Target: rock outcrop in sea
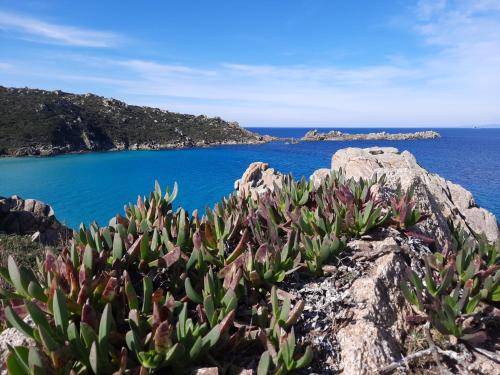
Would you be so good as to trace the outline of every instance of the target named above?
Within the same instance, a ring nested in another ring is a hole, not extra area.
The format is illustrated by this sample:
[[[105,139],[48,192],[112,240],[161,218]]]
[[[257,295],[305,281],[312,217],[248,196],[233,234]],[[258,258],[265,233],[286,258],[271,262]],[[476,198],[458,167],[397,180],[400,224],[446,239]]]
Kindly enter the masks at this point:
[[[55,245],[66,241],[72,237],[72,230],[59,222],[55,216],[54,211],[52,207],[38,200],[32,199],[23,199],[15,195],[8,198],[4,197],[0,197],[0,232],[9,234],[26,235],[31,235],[33,241],[38,241],[44,244],[51,245]]]
[[[383,132],[367,133],[362,133],[354,134],[333,130],[327,133],[322,133],[315,130],[311,130],[304,135],[301,140],[304,141],[340,141],[363,140],[408,140],[431,139],[435,139],[440,137],[440,133],[433,131],[419,131],[412,133],[388,133],[384,131]]]

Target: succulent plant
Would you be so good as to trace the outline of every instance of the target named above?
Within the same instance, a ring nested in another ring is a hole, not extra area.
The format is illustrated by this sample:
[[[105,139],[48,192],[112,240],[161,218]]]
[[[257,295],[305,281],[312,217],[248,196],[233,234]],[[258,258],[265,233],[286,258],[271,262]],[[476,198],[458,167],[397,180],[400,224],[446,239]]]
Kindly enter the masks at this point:
[[[405,230],[426,219],[427,215],[422,214],[419,210],[415,208],[415,204],[413,200],[413,189],[408,190],[407,192],[403,193],[400,186],[398,186],[396,197],[391,197],[392,220],[396,225],[399,229]]]
[[[334,234],[329,236],[321,237],[318,235],[311,237],[305,235],[302,237],[303,245],[303,254],[307,268],[312,274],[317,274],[322,271],[322,266],[326,263],[333,260],[341,251],[344,247],[344,240],[338,239]]]
[[[245,197],[232,193],[200,217],[196,210],[190,216],[182,207],[174,211],[172,204],[177,194],[177,186],[163,194],[157,182],[153,193],[125,207],[125,215],[115,215],[105,228],[94,223],[80,226],[70,245],[58,254],[47,253],[38,275],[9,259],[7,268],[0,270],[0,276],[12,285],[12,290],[0,290],[0,315],[5,315],[9,324],[36,341],[37,348],[12,348],[7,363],[10,372],[22,374],[40,374],[40,369],[49,374],[106,374],[184,372],[196,365],[218,364],[240,345],[262,342],[258,373],[283,374],[305,366],[312,359],[312,351],[296,345],[293,327],[302,313],[303,303],[298,300],[292,309],[289,298],[279,302],[276,286],[294,271],[319,275],[325,263],[334,262],[349,238],[360,236],[379,226],[388,225],[391,214],[388,204],[373,194],[374,185],[385,183],[383,177],[356,181],[346,179],[342,173],[333,173],[316,188],[307,180],[294,181],[291,176],[285,178],[282,186],[256,197]],[[498,273],[492,272],[491,256],[497,257],[489,246],[481,250],[483,262],[473,280],[485,280],[480,291],[474,283],[470,293],[471,298],[498,299]],[[439,289],[434,295],[420,286],[409,285],[406,292],[417,302],[442,295],[448,287]],[[429,274],[435,278],[444,260],[437,257],[429,262]],[[460,264],[467,276],[471,255],[464,253]],[[27,314],[34,321],[34,328],[22,320]]]
[[[444,253],[436,253],[425,258],[424,277],[422,281],[414,271],[408,270],[406,280],[400,285],[407,300],[428,318],[434,327],[444,334],[450,334],[461,338],[467,331],[463,325],[465,318],[479,312],[482,304],[497,303],[500,299],[500,258],[497,244],[490,244],[482,237],[478,242],[474,238],[466,242],[464,231],[457,229],[455,249]]]
[[[311,348],[307,347],[302,355],[296,354],[296,342],[293,327],[300,315],[304,306],[301,301],[297,302],[295,307],[291,309],[290,299],[286,297],[280,305],[276,287],[273,287],[271,291],[272,317],[270,321],[270,326],[266,333],[262,332],[260,336],[262,342],[266,349],[261,356],[258,367],[257,374],[285,374],[294,370],[302,368],[306,366],[311,362],[313,355]],[[286,329],[290,327],[292,327],[287,334]]]

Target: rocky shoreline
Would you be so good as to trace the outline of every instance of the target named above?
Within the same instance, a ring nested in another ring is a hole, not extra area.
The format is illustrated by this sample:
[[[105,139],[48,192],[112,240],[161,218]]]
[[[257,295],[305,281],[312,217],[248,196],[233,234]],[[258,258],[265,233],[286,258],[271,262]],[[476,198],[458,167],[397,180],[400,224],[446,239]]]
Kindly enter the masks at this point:
[[[300,140],[256,134],[242,127],[236,122],[226,121],[218,117],[199,116],[176,113],[156,108],[133,105],[111,98],[107,98],[91,94],[79,94],[67,93],[59,90],[53,91],[25,88],[8,88],[0,86],[0,156],[20,157],[25,156],[50,156],[69,153],[76,153],[129,150],[163,150],[243,144],[260,144],[277,141],[294,144]],[[300,141],[312,141],[335,140],[339,141],[358,140],[407,140],[440,138],[439,133],[432,131],[392,134],[385,132],[362,134],[352,134],[335,131],[324,133],[314,130],[306,133]]]
[[[30,235],[33,242],[38,242],[48,245],[57,245],[61,243],[66,243],[72,236],[72,230],[58,221],[51,206],[35,199],[24,199],[15,195],[10,197],[0,197],[0,233],[18,235]]]
[[[129,144],[121,142],[117,142],[108,148],[92,147],[85,149],[77,149],[72,145],[69,144],[62,146],[39,144],[15,149],[11,149],[6,153],[0,153],[0,157],[13,157],[36,156],[44,157],[65,154],[80,154],[94,152],[135,151],[141,150],[146,151],[177,150],[182,149],[237,145],[254,145],[265,144],[271,142],[285,142],[288,144],[296,144],[300,142],[317,141],[342,141],[365,140],[387,140],[392,141],[411,140],[436,139],[441,137],[440,133],[433,131],[422,131],[411,133],[389,133],[385,132],[369,133],[345,133],[338,131],[331,131],[327,133],[321,133],[316,130],[312,130],[306,133],[302,138],[298,139],[286,137],[276,137],[268,135],[262,135],[250,132],[240,127],[247,133],[249,138],[238,140],[209,141],[203,140],[194,142],[192,139],[187,138],[181,141],[169,143],[159,143],[155,142],[137,143]]]
[[[122,143],[118,143],[111,148],[103,149],[83,149],[77,150],[73,149],[71,145],[61,146],[39,145],[19,148],[11,151],[7,154],[0,154],[0,157],[24,157],[28,156],[43,157],[47,157],[65,154],[82,154],[96,152],[140,151],[151,151],[174,150],[197,148],[204,148],[221,146],[242,145],[254,145],[263,144],[278,140],[277,138],[265,135],[263,136],[258,136],[254,139],[238,141],[222,141],[208,142],[204,141],[194,142],[189,141],[173,143],[156,143],[152,142],[136,144],[126,145]]]
[[[340,141],[363,140],[410,140],[433,139],[440,138],[440,133],[433,131],[420,131],[412,133],[388,133],[384,131],[383,132],[367,133],[360,133],[356,134],[352,133],[345,133],[340,131],[334,130],[327,133],[322,133],[317,130],[311,130],[304,135],[301,140],[304,141]]]

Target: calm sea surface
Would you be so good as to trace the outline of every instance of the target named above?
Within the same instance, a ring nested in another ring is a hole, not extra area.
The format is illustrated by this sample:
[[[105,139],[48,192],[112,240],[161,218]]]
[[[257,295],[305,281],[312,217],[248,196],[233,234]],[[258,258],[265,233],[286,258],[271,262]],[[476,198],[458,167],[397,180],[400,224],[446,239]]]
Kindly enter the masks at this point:
[[[104,226],[115,213],[123,211],[123,205],[130,201],[135,201],[138,195],[146,195],[153,189],[156,178],[163,187],[178,182],[180,191],[176,203],[190,210],[211,206],[222,197],[232,191],[234,181],[240,177],[248,165],[254,161],[265,161],[279,171],[292,173],[295,177],[308,176],[316,169],[330,166],[331,156],[338,149],[348,147],[392,146],[412,152],[423,167],[465,187],[472,192],[477,202],[500,218],[500,129],[437,129],[443,137],[437,140],[401,141],[303,142],[296,144],[287,144],[279,142],[262,145],[227,146],[201,149],[162,151],[138,151],[110,152],[69,155],[46,158],[0,158],[0,196],[18,195],[24,198],[36,198],[52,205],[58,218],[69,226],[76,227],[82,222],[88,223],[94,220]],[[300,138],[308,129],[280,128],[254,128],[250,130],[278,136]],[[348,132],[369,132],[379,129],[339,129]],[[388,132],[413,131],[417,129],[384,129]]]

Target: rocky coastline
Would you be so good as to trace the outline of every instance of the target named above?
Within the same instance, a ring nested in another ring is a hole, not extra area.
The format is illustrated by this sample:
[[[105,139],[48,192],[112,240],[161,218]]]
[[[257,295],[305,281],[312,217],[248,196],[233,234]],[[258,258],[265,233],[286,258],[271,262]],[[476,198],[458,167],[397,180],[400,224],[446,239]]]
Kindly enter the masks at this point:
[[[242,144],[257,144],[269,142],[275,138],[254,133],[243,128],[236,122],[229,122],[217,117],[198,116],[176,113],[156,108],[142,106],[130,105],[121,101],[92,94],[73,94],[60,91],[49,91],[25,88],[8,88],[0,86],[0,156],[48,156],[69,153],[127,150],[155,150]]]
[[[0,197],[0,233],[12,235],[31,236],[32,242],[39,242],[45,245],[56,245],[67,242],[72,236],[72,230],[59,222],[56,217],[53,208],[49,205],[35,199],[24,199],[15,195],[10,197]]]
[[[171,112],[156,108],[131,105],[115,99],[102,97],[92,94],[77,94],[67,93],[59,90],[53,91],[25,88],[8,88],[0,86],[0,156],[20,157],[25,156],[50,156],[69,153],[134,150],[161,150],[243,144],[260,144],[276,141],[295,143],[299,140],[257,134],[243,128],[236,122],[229,122],[217,117],[198,116]],[[432,131],[393,134],[385,132],[362,134],[354,134],[332,131],[324,133],[313,130],[306,133],[300,140],[307,141],[392,140],[436,139],[440,137],[439,133]]]
[[[203,148],[219,146],[242,145],[255,145],[268,143],[279,139],[267,135],[261,136],[239,141],[229,140],[231,141],[214,141],[210,142],[204,141],[193,142],[189,140],[171,143],[158,143],[154,142],[138,143],[127,145],[123,143],[118,143],[109,148],[102,149],[98,148],[86,149],[76,149],[70,145],[61,146],[45,145],[32,145],[25,147],[21,147],[10,151],[6,154],[0,154],[0,157],[23,157],[28,156],[43,157],[47,157],[65,154],[82,154],[94,152],[140,151],[150,151],[173,150],[195,148]]]
[[[341,141],[364,140],[392,140],[396,141],[405,140],[410,140],[433,139],[440,138],[440,133],[433,131],[419,131],[412,133],[388,133],[384,131],[383,132],[367,133],[360,133],[356,134],[352,133],[346,133],[335,130],[325,133],[318,132],[318,130],[311,130],[304,135],[301,140],[304,141]]]

